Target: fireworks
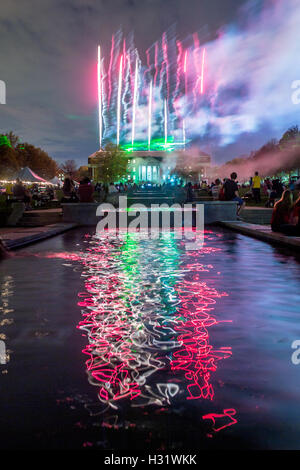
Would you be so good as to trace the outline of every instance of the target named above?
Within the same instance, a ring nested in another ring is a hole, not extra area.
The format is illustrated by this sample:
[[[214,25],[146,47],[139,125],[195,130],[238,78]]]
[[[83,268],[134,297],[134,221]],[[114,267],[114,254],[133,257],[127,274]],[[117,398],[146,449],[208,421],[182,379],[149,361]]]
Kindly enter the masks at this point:
[[[165,32],[161,39],[146,51],[146,64],[142,65],[137,51],[130,40],[126,41],[120,32],[112,36],[113,41],[106,61],[102,54],[102,48],[98,47],[98,77],[99,137],[100,149],[105,142],[111,141],[115,142],[123,148],[129,150],[139,149],[148,150],[169,150],[180,147],[184,148],[188,140],[186,129],[186,117],[196,109],[201,109],[204,97],[205,49],[198,41],[194,42],[188,47],[180,41],[176,41]],[[190,98],[194,103],[190,107]],[[188,96],[191,90],[192,97]]]
[[[100,150],[102,147],[102,85],[101,66],[101,49],[99,45],[98,48],[98,66],[97,70],[98,82],[98,93],[99,113],[99,138]]]
[[[148,149],[150,152],[151,142],[151,134],[152,116],[152,94],[153,86],[152,79],[150,83],[149,94],[149,99],[148,110],[149,108],[148,115]]]
[[[134,146],[135,132],[136,112],[137,97],[138,77],[138,71],[139,73],[138,66],[138,58],[136,59],[135,74],[134,86],[133,101],[132,121],[132,146]]]
[[[117,110],[117,145],[119,145],[120,141],[120,129],[121,109],[121,99],[122,85],[123,65],[123,54],[120,59],[119,76],[118,91]]]
[[[205,58],[205,53],[206,49],[204,47],[202,54],[202,58],[201,75],[201,94],[203,94],[203,90],[204,90],[203,86],[204,82],[204,74]]]
[[[165,146],[167,146],[167,142],[168,128],[168,124],[167,107],[167,100],[165,100],[164,103],[164,128],[165,142]]]

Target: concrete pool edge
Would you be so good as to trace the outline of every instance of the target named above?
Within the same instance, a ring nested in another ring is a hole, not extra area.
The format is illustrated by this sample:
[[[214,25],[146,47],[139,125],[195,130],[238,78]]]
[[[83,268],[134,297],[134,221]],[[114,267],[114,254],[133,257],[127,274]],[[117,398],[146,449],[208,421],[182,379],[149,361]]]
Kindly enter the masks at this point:
[[[16,227],[16,231],[12,228],[6,228],[6,230],[0,230],[0,237],[8,249],[17,249],[46,239],[63,233],[67,231],[80,226],[78,223],[65,223],[50,224],[42,227],[30,228],[26,228]],[[270,243],[279,245],[300,251],[300,237],[296,237],[286,236],[282,234],[272,232],[271,227],[269,226],[249,223],[242,221],[233,221],[219,221],[212,224],[218,226],[225,227],[245,235]],[[25,236],[17,236],[24,233],[29,233]]]
[[[11,250],[21,248],[30,244],[45,240],[45,239],[61,234],[78,226],[76,223],[57,223],[40,227],[32,228],[25,228],[19,227],[11,228],[5,227],[6,231],[0,228],[0,236],[6,247]],[[28,233],[28,235],[22,236],[23,233]]]
[[[119,206],[103,209],[103,215],[97,215],[97,208],[102,205],[99,203],[62,203],[63,215],[63,222],[68,223],[76,223],[81,226],[96,226],[101,219],[105,217],[104,214],[110,211],[115,212],[117,216],[120,211]],[[233,201],[196,201],[189,204],[193,207],[182,206],[182,209],[189,211],[193,214],[195,214],[197,205],[204,205],[204,216],[205,224],[213,224],[221,220],[226,221],[232,221],[236,220],[236,212],[237,202]],[[149,213],[148,224],[149,228],[151,225],[151,210],[161,210],[157,208],[152,208],[145,206],[145,210]],[[133,206],[126,206],[126,211],[128,215],[128,220],[136,217],[135,213],[131,214],[127,209]],[[170,213],[172,213],[172,206],[170,207]]]
[[[282,245],[280,246],[291,248],[295,250],[300,251],[300,237],[287,236],[279,233],[272,232],[271,227],[264,225],[253,224],[241,221],[219,221],[216,225],[228,228],[235,231],[248,236],[273,244]]]

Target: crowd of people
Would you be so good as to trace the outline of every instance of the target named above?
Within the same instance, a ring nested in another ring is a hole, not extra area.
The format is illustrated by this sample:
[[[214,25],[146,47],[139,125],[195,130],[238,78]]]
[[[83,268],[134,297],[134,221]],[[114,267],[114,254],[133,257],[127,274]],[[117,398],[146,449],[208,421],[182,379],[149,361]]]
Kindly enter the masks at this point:
[[[91,181],[88,177],[84,177],[80,182],[79,186],[75,184],[70,176],[66,176],[63,185],[62,189],[63,193],[63,198],[61,202],[82,202],[86,203],[90,202],[94,202],[94,198],[93,196],[95,192],[95,186],[91,182]]]
[[[300,197],[293,203],[293,190],[300,188],[300,180],[293,183],[293,188],[286,188],[278,178],[271,180],[267,178],[262,182],[257,171],[250,180],[250,187],[255,203],[261,203],[261,190],[267,197],[266,207],[274,207],[273,212],[271,226],[273,231],[284,233],[290,235],[300,234]],[[218,178],[209,185],[207,181],[198,182],[193,184],[189,181],[185,186],[181,180],[174,184],[185,188],[186,194],[186,202],[193,202],[196,190],[204,190],[215,200],[232,201],[237,203],[237,214],[238,218],[245,205],[245,200],[241,197],[237,180],[237,173],[232,172],[229,178],[224,178],[222,181]],[[120,183],[116,184],[112,182],[107,185],[98,182],[95,187],[87,177],[82,180],[77,188],[70,177],[66,177],[63,185],[64,201],[93,202],[93,193],[103,191],[107,194],[120,193],[145,187],[146,183],[142,183],[138,185],[135,183]],[[164,183],[161,185],[152,185],[160,189],[167,188],[169,183]]]
[[[210,184],[204,180],[193,184],[189,182],[184,184],[182,180],[177,180],[173,183],[167,182],[160,184],[143,182],[139,184],[129,182],[116,184],[112,182],[108,184],[99,183],[93,184],[88,177],[84,177],[79,184],[73,181],[71,177],[66,174],[62,188],[63,196],[61,202],[82,202],[86,203],[93,202],[95,193],[101,193],[110,194],[149,189],[166,190],[178,187],[183,188],[186,194],[186,202],[194,202],[197,191],[205,191],[213,200],[232,201],[237,202],[237,214],[238,218],[245,205],[245,200],[251,193],[253,201],[257,204],[261,203],[262,192],[267,200],[265,206],[273,208],[271,226],[273,231],[291,235],[300,235],[300,193],[294,198],[295,191],[300,190],[300,179],[290,179],[288,184],[283,184],[278,178],[272,179],[266,178],[262,181],[257,171],[250,179],[250,190],[241,197],[240,186],[237,181],[237,174],[233,171],[229,178],[217,179]],[[24,185],[18,178],[14,184],[9,184],[6,188],[6,195],[13,201],[24,202],[26,210],[30,210],[34,206],[42,205],[43,201],[55,199],[55,188],[49,186],[42,189],[36,184]]]
[[[261,203],[261,188],[267,196],[267,200],[266,207],[273,207],[271,222],[272,231],[282,233],[286,235],[300,236],[300,191],[294,201],[294,192],[300,189],[300,180],[290,179],[286,186],[277,178],[272,181],[267,177],[262,184],[258,172],[255,172],[254,177],[250,179],[250,185],[255,203]],[[211,190],[214,199],[230,200],[238,202],[238,215],[246,203],[239,195],[239,189],[236,181],[237,175],[234,171],[229,179],[225,179],[223,183],[218,179],[214,182]]]
[[[49,186],[43,187],[35,183],[28,184],[24,184],[18,177],[14,183],[8,183],[1,189],[1,193],[6,196],[7,203],[14,202],[21,202],[25,204],[25,209],[30,210],[36,207],[40,207],[42,206],[51,200],[53,200],[55,196],[55,191],[53,186]]]
[[[238,217],[245,205],[245,201],[241,197],[239,193],[239,187],[237,181],[237,173],[231,172],[230,178],[226,178],[222,181],[218,178],[212,183],[210,188],[210,192],[214,200],[231,201],[237,202],[237,213]]]
[[[65,176],[64,182],[62,190],[63,190],[64,197],[62,202],[93,202],[94,198],[94,193],[103,193],[107,194],[122,193],[126,193],[130,191],[147,190],[151,189],[152,190],[162,191],[177,187],[182,185],[182,180],[172,184],[168,182],[160,184],[159,183],[141,182],[138,184],[134,182],[129,182],[125,183],[121,182],[117,183],[111,182],[108,184],[98,182],[93,184],[88,177],[83,178],[80,182],[79,186],[77,187],[69,176]],[[185,188],[189,188],[187,184]]]
[[[284,190],[289,188],[292,192],[300,183],[300,179],[297,181],[290,179],[288,183],[284,184],[282,182],[279,178],[275,178],[272,180],[266,177],[262,183],[257,171],[254,178],[250,178],[250,187],[252,187],[253,198],[255,203],[261,203],[261,191],[267,199],[265,206],[268,207],[274,207],[275,201],[281,197]]]

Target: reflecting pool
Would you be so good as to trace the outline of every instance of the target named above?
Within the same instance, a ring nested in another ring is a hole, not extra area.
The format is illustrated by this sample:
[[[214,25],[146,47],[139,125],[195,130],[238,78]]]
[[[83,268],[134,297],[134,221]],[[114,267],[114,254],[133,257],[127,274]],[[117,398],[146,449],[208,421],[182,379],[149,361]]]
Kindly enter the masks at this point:
[[[6,346],[6,363],[0,365],[1,448],[65,449],[74,448],[161,450],[229,448],[300,449],[300,366],[292,362],[292,342],[300,338],[300,263],[294,255],[259,241],[221,229],[206,230],[204,247],[198,251],[186,250],[184,241],[176,239],[173,233],[163,233],[158,239],[148,239],[132,232],[119,239],[108,234],[97,239],[90,229],[77,229],[20,251],[0,264],[0,339]]]

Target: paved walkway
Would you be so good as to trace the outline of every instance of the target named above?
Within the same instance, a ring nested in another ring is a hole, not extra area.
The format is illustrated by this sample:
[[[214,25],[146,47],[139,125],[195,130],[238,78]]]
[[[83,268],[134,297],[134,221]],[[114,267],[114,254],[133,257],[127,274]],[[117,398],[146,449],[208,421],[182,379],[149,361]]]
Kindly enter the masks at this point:
[[[236,221],[228,222],[226,221],[218,223],[221,225],[229,228],[243,234],[248,235],[261,240],[268,242],[274,243],[283,246],[291,248],[294,250],[300,250],[300,237],[296,237],[288,236],[278,233],[272,232],[270,225],[263,225],[253,224],[241,221]]]
[[[77,226],[77,224],[71,223],[57,223],[48,225],[36,227],[6,227],[0,228],[0,237],[8,249],[20,248],[29,244],[45,239],[64,232],[73,228]]]

